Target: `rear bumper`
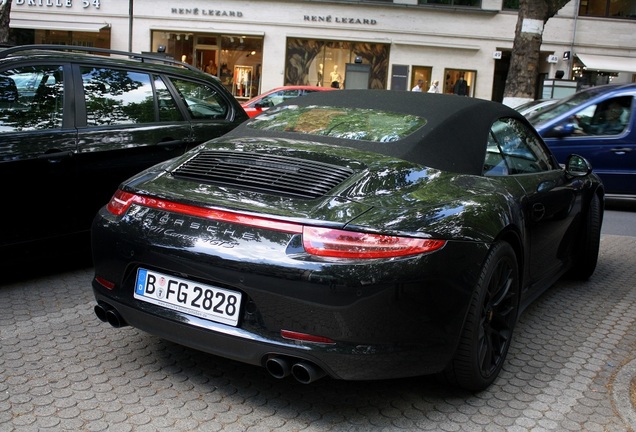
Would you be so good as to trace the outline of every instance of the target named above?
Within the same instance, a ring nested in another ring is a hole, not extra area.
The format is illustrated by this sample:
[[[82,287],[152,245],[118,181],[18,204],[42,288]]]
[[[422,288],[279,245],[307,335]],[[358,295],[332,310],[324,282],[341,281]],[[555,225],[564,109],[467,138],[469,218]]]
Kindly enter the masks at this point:
[[[285,340],[274,334],[270,338],[243,329],[217,324],[204,328],[188,323],[172,320],[142,309],[124,304],[103,295],[98,283],[94,282],[94,296],[99,304],[115,309],[126,323],[136,328],[159,337],[197,350],[248,364],[265,367],[267,360],[273,357],[285,357],[293,362],[306,361],[315,364],[329,376],[336,379],[357,380],[385,379],[424,375],[438,372],[444,369],[451,357],[454,350],[454,340],[441,344],[366,344],[337,343],[333,345],[301,342]]]

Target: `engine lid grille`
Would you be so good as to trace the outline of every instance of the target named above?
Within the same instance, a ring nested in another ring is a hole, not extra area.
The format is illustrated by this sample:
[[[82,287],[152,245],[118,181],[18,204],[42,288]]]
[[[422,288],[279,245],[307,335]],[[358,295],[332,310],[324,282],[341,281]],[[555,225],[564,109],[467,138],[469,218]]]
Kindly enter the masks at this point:
[[[203,151],[171,173],[174,177],[218,185],[272,194],[308,199],[317,198],[323,196],[354,173],[351,169],[326,163],[277,155],[243,152],[217,151]]]

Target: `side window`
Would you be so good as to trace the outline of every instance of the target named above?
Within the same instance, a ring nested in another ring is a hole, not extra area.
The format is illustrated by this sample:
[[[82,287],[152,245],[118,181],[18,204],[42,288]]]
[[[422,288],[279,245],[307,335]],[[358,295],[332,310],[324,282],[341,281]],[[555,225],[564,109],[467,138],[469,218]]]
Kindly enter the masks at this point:
[[[527,126],[515,119],[509,118],[497,120],[493,125],[486,155],[484,175],[506,175],[535,173],[550,170],[555,168],[549,155],[544,149],[538,136]],[[502,165],[500,163],[494,164],[499,156],[503,158],[507,170],[507,174],[500,169],[489,168]]]
[[[489,135],[488,140],[484,165],[483,175],[488,176],[503,176],[508,175],[508,168],[497,142],[494,137],[492,131]]]
[[[278,104],[283,102],[289,99],[297,97],[301,94],[299,90],[284,90],[282,94],[282,98],[276,103]]]
[[[632,96],[622,96],[609,99],[598,104],[588,106],[577,112],[564,123],[572,125],[574,135],[595,136],[617,135],[623,132],[628,126],[631,113],[633,98]]]
[[[281,103],[284,99],[283,98],[284,92],[282,91],[279,91],[272,93],[264,97],[260,100],[259,105],[264,108],[267,107],[272,107],[276,105]]]
[[[80,68],[84,87],[87,115],[87,126],[124,125],[156,122],[154,94],[150,75],[144,73],[100,67],[92,67],[84,66]]]
[[[161,78],[156,76],[154,79],[155,81],[155,88],[157,93],[159,113],[159,121],[163,122],[184,121],[183,117],[177,106],[176,102],[170,93],[166,85]]]
[[[199,83],[177,78],[170,78],[173,84],[179,93],[190,114],[193,119],[225,119],[229,110],[228,104],[218,92],[210,85]]]
[[[613,98],[603,102],[598,105],[591,120],[591,124],[588,131],[589,135],[616,135],[622,133],[627,126],[631,114],[632,98],[631,96]]]
[[[0,72],[0,132],[16,132],[25,131],[61,129],[63,117],[64,95],[63,70],[62,66],[29,66],[7,70]]]

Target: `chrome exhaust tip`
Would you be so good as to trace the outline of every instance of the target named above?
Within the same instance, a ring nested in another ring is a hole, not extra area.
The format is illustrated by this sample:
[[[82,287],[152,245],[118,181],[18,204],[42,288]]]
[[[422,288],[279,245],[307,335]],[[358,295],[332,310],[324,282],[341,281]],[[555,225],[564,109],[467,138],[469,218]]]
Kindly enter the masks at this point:
[[[322,369],[315,365],[311,363],[302,361],[294,364],[291,372],[293,377],[299,382],[304,384],[308,384],[317,380],[327,375]]]

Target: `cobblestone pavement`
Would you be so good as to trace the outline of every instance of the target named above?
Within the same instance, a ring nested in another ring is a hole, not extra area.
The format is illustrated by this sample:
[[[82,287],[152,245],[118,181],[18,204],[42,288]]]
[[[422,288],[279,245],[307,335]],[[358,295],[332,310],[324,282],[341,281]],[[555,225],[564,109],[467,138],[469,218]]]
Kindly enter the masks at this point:
[[[558,283],[522,314],[504,370],[493,386],[478,394],[445,387],[428,378],[365,382],[344,382],[325,378],[307,386],[288,379],[277,381],[260,368],[236,363],[178,346],[132,328],[115,329],[97,319],[92,310],[94,303],[90,287],[91,267],[11,282],[0,287],[0,431],[74,430],[79,431],[369,431],[429,430],[442,431],[630,431],[636,428],[636,416],[630,401],[630,384],[636,373],[636,263],[634,259],[636,237],[603,235],[598,269],[587,283],[564,281]]]

